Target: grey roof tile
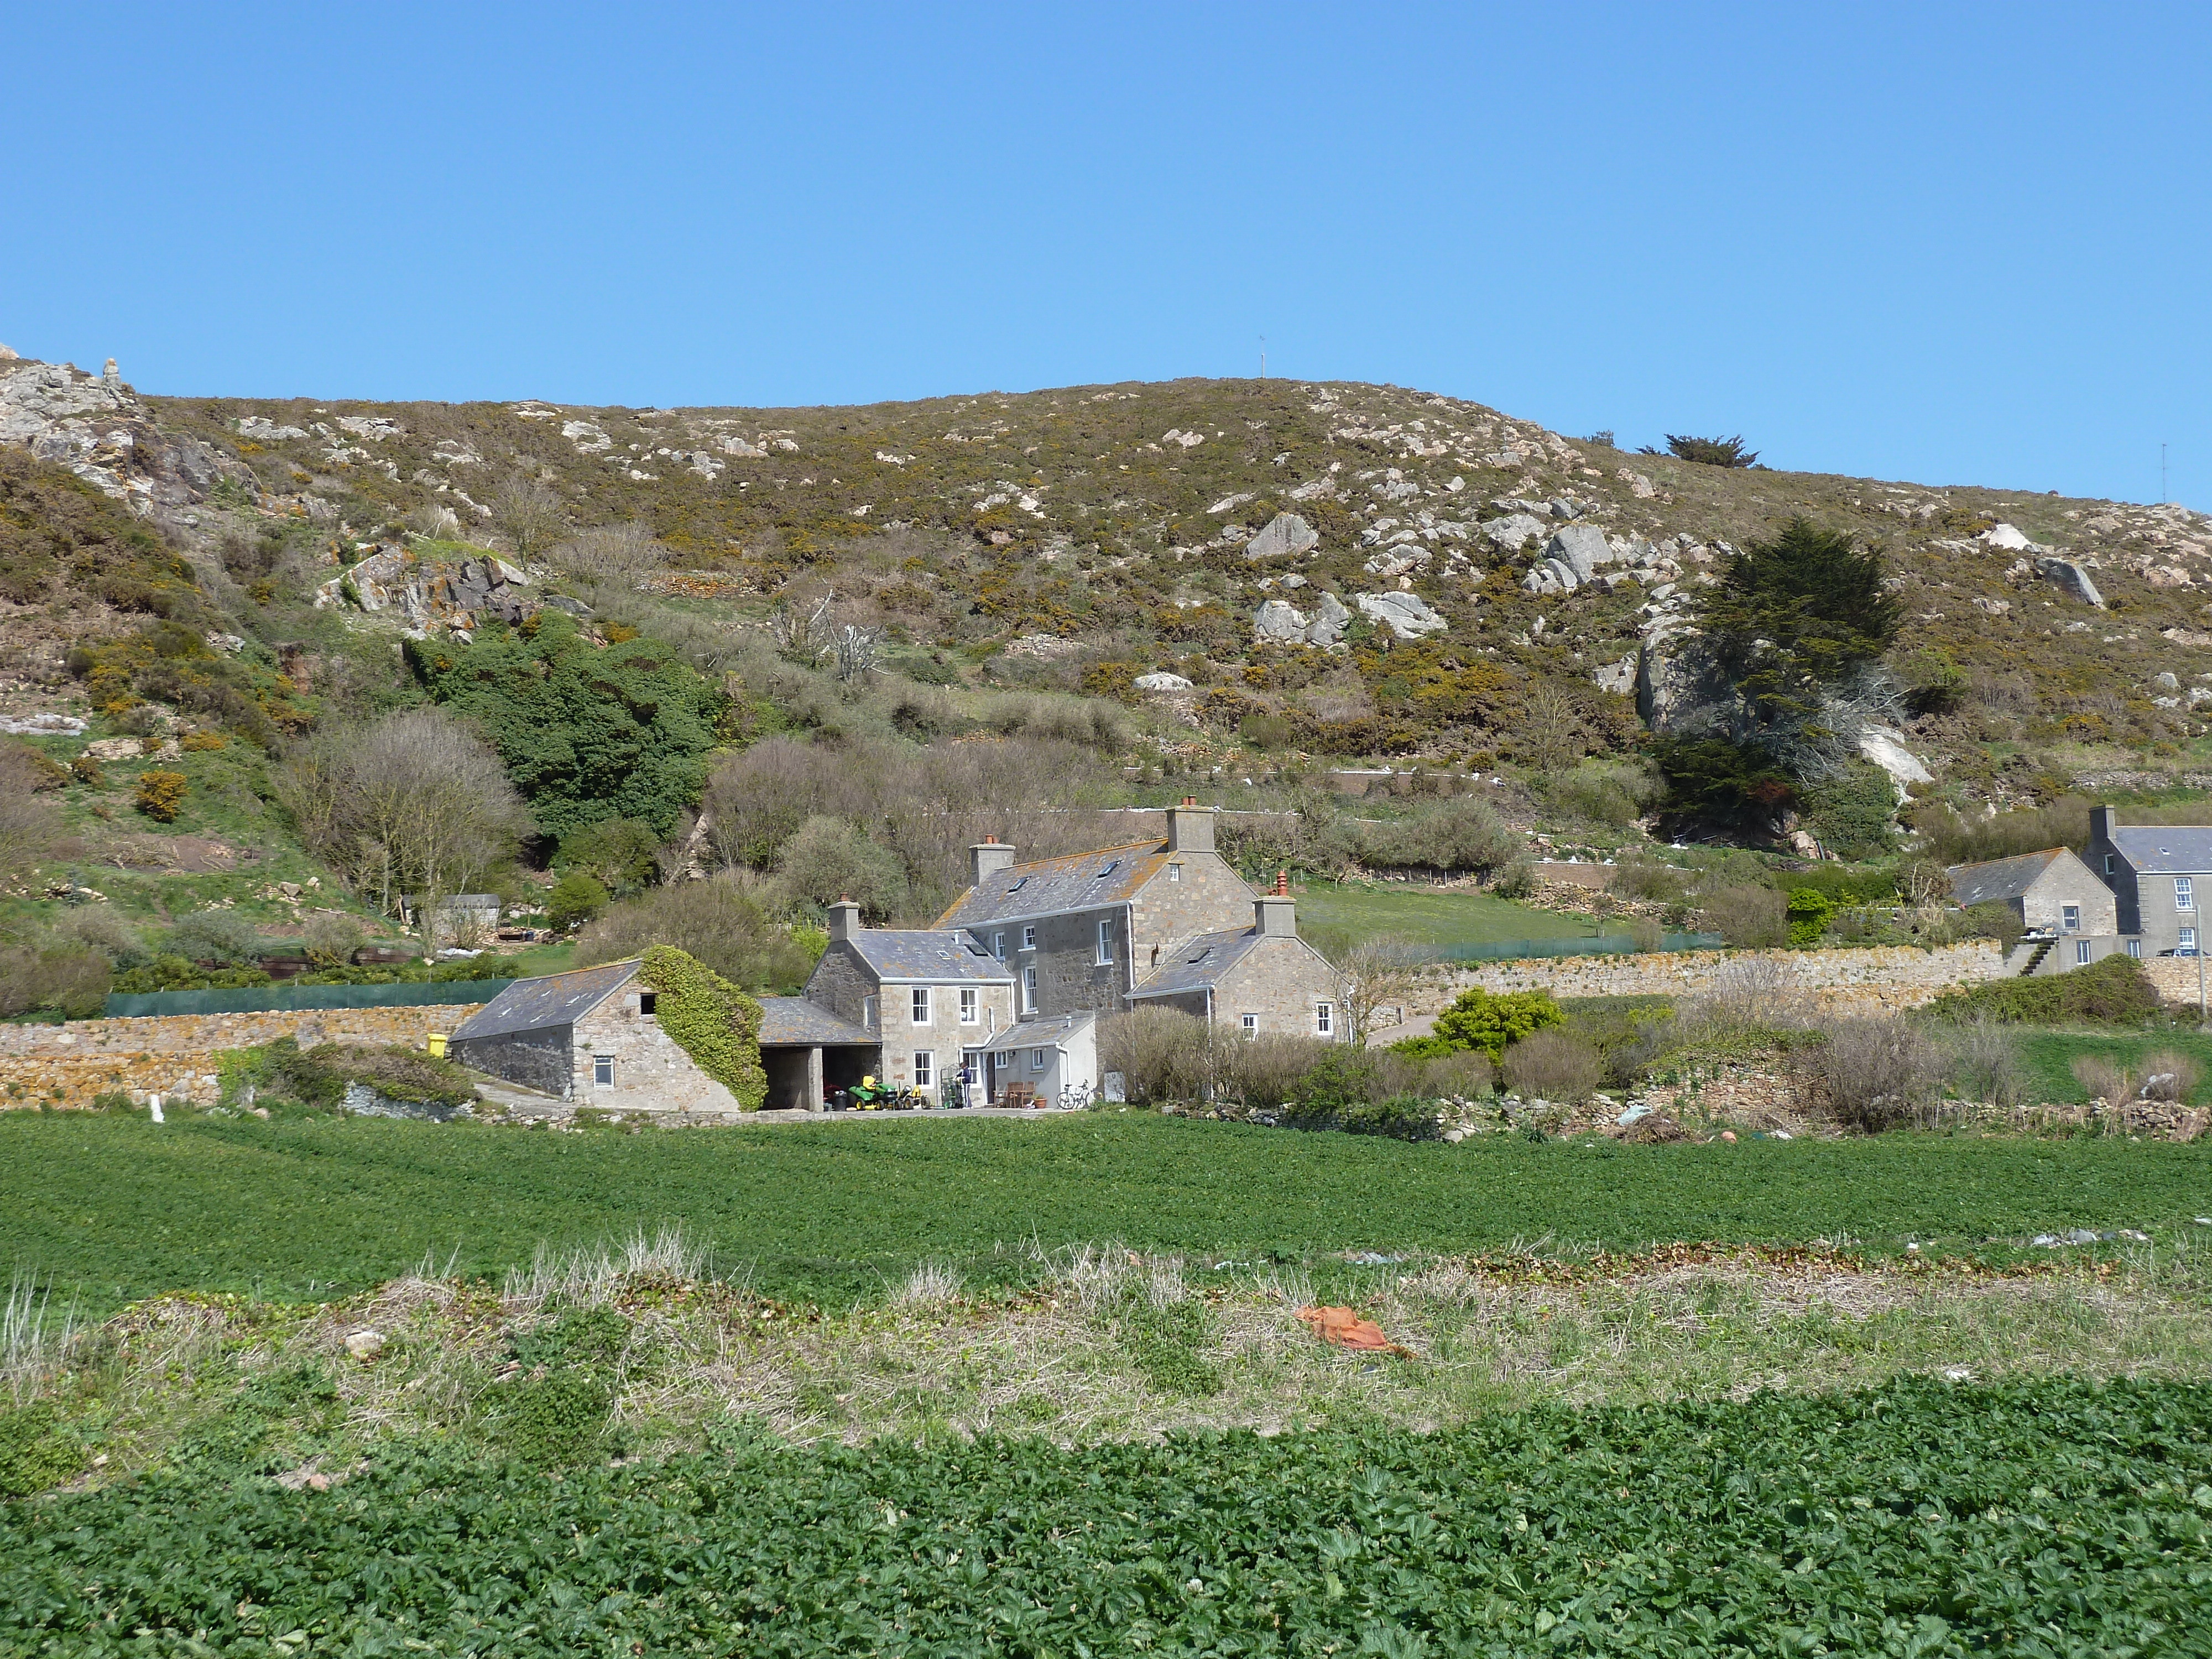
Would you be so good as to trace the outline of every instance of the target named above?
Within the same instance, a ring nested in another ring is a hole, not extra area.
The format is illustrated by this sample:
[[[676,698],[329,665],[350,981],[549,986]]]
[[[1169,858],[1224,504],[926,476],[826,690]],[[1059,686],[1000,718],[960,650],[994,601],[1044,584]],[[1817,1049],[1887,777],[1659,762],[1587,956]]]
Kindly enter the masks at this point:
[[[956,902],[938,921],[939,927],[970,927],[1007,917],[1057,914],[1128,901],[1167,860],[1164,840],[1148,840],[1024,864],[990,875]]]
[[[1185,992],[1213,985],[1262,938],[1255,927],[1197,935],[1181,946],[1130,994],[1138,998]]]
[[[876,1045],[878,1039],[859,1026],[851,1024],[825,1007],[804,997],[759,997],[763,1015],[759,1040],[765,1046]]]
[[[513,982],[453,1031],[451,1040],[456,1042],[568,1025],[606,1000],[639,971],[640,962],[633,960]]]
[[[2051,848],[2027,854],[1952,867],[1947,871],[1957,901],[1962,907],[2020,897],[2068,848]]]
[[[853,933],[848,942],[881,981],[934,981],[966,980],[1012,983],[1013,972],[964,935],[952,931],[864,929]]]
[[[964,1046],[969,1048],[999,1049],[1052,1046],[1095,1021],[1096,1014],[1088,1011],[1073,1014],[1037,1018],[1026,1020]]]
[[[2112,842],[2139,873],[2188,874],[2212,872],[2212,828],[2191,826],[2120,826],[2112,830]]]

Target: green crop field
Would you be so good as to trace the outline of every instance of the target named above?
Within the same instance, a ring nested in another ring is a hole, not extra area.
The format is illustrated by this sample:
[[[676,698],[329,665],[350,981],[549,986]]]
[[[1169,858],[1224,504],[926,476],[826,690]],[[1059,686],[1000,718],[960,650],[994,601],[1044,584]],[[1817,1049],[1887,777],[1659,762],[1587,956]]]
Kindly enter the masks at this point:
[[[2050,1382],[2033,1388],[1956,1388],[1916,1378],[1841,1401],[1760,1394],[1738,1404],[1505,1414],[1449,1432],[1200,1437],[1064,1449],[1039,1438],[791,1450],[729,1424],[700,1452],[555,1475],[459,1457],[449,1444],[394,1448],[327,1491],[288,1491],[206,1452],[135,1484],[0,1508],[0,1647],[18,1653],[978,1654],[1223,1653],[1413,1656],[1432,1654],[2203,1654],[2212,1605],[2212,1387]]]
[[[1011,1121],[851,1121],[668,1133],[556,1133],[370,1120],[288,1124],[198,1118],[156,1127],[134,1117],[15,1114],[0,1116],[0,1259],[50,1276],[95,1310],[170,1289],[197,1287],[298,1297],[359,1288],[410,1270],[428,1255],[469,1276],[527,1264],[538,1245],[588,1243],[673,1221],[725,1267],[745,1267],[763,1290],[791,1299],[850,1305],[924,1259],[979,1259],[1003,1245],[1121,1240],[1143,1250],[1267,1253],[1288,1260],[1346,1249],[1472,1251],[1540,1239],[1631,1249],[1656,1240],[1854,1241],[1869,1249],[2015,1247],[2036,1231],[2075,1227],[2193,1231],[2193,1216],[2212,1213],[2212,1149],[2201,1145],[1928,1136],[1662,1146],[1476,1139],[1453,1146],[1276,1131],[1131,1114]]]
[[[2078,1102],[2088,1099],[2088,1091],[2070,1070],[2075,1058],[2092,1054],[2124,1066],[2137,1079],[2145,1075],[2147,1057],[2163,1052],[2177,1052],[2194,1060],[2203,1076],[2189,1097],[2194,1104],[2212,1101],[2212,1037],[2182,1030],[2145,1036],[2117,1035],[2110,1031],[2033,1030],[2021,1034],[2021,1052],[2028,1079],[2027,1098],[2041,1102]]]
[[[1315,882],[1298,891],[1298,915],[1306,931],[1338,932],[1358,939],[1393,934],[1419,944],[1442,945],[1486,944],[1517,939],[1587,937],[1593,930],[1586,921],[1477,891],[1442,890],[1379,884],[1337,884]]]

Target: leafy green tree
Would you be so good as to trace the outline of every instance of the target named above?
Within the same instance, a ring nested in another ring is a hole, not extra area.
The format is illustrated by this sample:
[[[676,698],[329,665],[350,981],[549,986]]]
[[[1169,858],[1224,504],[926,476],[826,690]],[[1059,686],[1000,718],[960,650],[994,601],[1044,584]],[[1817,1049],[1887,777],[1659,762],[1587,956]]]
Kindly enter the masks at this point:
[[[1796,799],[1796,786],[1788,775],[1757,751],[1724,738],[1663,738],[1654,743],[1651,752],[1668,785],[1671,805],[1696,817],[1749,829],[1759,827]]]
[[[1666,453],[1692,463],[1731,468],[1749,468],[1757,465],[1758,453],[1747,451],[1741,435],[1724,439],[1668,434]],[[1647,445],[1639,453],[1651,454],[1662,453]]]
[[[1902,608],[1884,585],[1885,565],[1878,551],[1858,550],[1849,533],[1825,530],[1801,514],[1771,541],[1749,544],[1724,568],[1718,588],[1705,600],[1700,620],[1718,662],[1758,726],[1818,717],[1828,692],[1844,685],[1878,660],[1894,640],[1903,620]]]
[[[600,647],[584,637],[573,617],[549,608],[514,629],[488,624],[467,647],[439,641],[410,641],[407,648],[412,669],[434,702],[471,720],[496,750],[543,831],[561,837],[605,819],[623,817],[645,824],[656,836],[666,835],[703,789],[723,696],[665,643],[647,637]]]
[[[658,856],[660,842],[649,826],[635,819],[614,817],[585,827],[565,836],[553,861],[556,868],[580,870],[588,873],[616,896],[627,896],[653,884],[659,872]]]
[[[1495,1060],[1507,1046],[1540,1030],[1564,1025],[1566,1016],[1547,992],[1492,993],[1478,987],[1467,989],[1436,1019],[1434,1035],[1449,1044],[1454,1051],[1480,1050]]]
[[[562,876],[550,892],[545,905],[545,915],[553,927],[564,931],[597,918],[606,910],[613,898],[605,886],[587,871],[574,868]]]

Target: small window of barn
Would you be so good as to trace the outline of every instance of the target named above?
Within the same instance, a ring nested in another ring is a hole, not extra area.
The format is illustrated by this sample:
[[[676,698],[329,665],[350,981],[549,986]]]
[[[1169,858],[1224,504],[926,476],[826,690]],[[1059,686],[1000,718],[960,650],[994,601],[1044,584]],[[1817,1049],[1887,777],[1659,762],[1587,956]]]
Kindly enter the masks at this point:
[[[641,993],[639,1005],[639,1012],[641,1015],[649,1017],[657,1015],[657,993],[650,991]]]

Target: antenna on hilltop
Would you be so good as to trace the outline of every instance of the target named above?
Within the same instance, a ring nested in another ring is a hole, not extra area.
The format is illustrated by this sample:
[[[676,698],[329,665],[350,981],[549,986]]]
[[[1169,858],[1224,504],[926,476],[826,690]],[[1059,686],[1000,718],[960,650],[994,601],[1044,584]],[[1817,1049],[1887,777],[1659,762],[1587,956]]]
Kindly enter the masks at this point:
[[[1259,336],[1261,349],[1261,378],[1267,378],[1267,355],[1265,348],[1265,336]]]
[[[2170,502],[2167,471],[2167,444],[2161,441],[2160,451],[2161,491],[2161,505]]]

